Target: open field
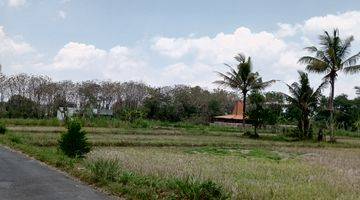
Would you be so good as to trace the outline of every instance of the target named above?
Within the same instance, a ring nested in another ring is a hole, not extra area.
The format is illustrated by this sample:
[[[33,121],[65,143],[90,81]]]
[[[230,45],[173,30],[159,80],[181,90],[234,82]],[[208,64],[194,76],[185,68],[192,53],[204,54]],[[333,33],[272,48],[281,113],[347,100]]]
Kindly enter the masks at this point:
[[[89,183],[94,184],[113,194],[131,199],[201,199],[204,191],[213,194],[222,194],[217,198],[246,199],[357,199],[360,195],[360,138],[354,137],[341,137],[335,144],[306,141],[294,141],[289,137],[266,133],[261,134],[261,138],[257,140],[246,138],[239,132],[232,130],[227,131],[215,129],[204,132],[175,127],[169,128],[101,128],[87,127],[88,137],[93,147],[91,153],[84,159],[71,159],[61,154],[56,148],[61,132],[65,131],[64,127],[12,126],[7,134],[0,136],[0,143],[22,151],[38,159],[63,170]]]

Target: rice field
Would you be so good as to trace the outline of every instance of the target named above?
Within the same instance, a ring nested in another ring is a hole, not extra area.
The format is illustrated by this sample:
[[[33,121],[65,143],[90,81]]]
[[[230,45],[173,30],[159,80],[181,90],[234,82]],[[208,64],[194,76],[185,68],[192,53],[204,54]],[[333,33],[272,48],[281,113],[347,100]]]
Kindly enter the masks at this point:
[[[61,132],[65,130],[60,127],[12,127],[11,132],[0,137],[0,143],[18,149],[84,180],[100,187],[111,194],[129,199],[201,199],[194,190],[187,190],[183,185],[179,184],[179,180],[195,188],[196,183],[205,183],[211,181],[227,194],[225,198],[234,199],[360,199],[360,138],[342,137],[334,144],[305,141],[294,141],[284,136],[271,134],[262,134],[260,139],[256,140],[243,137],[242,133],[217,131],[194,134],[182,129],[130,129],[108,128],[86,128],[89,140],[93,147],[91,152],[82,160],[64,158],[56,148]],[[107,171],[93,163],[106,160],[111,161]],[[98,177],[104,176],[105,171],[110,178],[100,181]],[[188,191],[196,194],[191,196]]]

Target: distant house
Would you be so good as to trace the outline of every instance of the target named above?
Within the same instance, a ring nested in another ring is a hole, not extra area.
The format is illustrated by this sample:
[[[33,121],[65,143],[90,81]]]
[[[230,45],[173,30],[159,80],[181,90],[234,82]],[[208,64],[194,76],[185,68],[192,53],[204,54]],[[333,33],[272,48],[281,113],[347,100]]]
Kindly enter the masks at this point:
[[[93,109],[93,111],[94,115],[101,116],[105,116],[112,117],[113,115],[113,110],[109,109]]]
[[[223,124],[232,123],[239,124],[243,122],[244,118],[243,105],[243,101],[238,100],[240,101],[236,101],[234,106],[232,114],[227,115],[217,116],[213,118],[213,122],[216,124]]]
[[[63,107],[59,107],[57,111],[57,119],[61,121],[63,121],[65,118],[65,116],[69,117],[73,117],[74,115],[78,113],[78,109],[75,107],[69,107],[65,108]]]

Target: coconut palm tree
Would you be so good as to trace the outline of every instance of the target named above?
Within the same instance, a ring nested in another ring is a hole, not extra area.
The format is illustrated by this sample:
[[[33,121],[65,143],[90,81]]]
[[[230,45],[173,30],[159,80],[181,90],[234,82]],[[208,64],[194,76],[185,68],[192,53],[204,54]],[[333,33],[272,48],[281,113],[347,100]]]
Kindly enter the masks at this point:
[[[231,88],[232,89],[240,91],[242,93],[243,101],[243,110],[244,116],[243,121],[243,125],[245,128],[245,122],[246,104],[247,92],[255,90],[262,90],[269,86],[275,82],[274,80],[263,82],[258,72],[252,72],[252,63],[250,57],[246,58],[244,54],[239,54],[234,57],[239,63],[235,68],[230,65],[225,63],[226,66],[229,67],[229,71],[225,73],[216,72],[222,80],[215,81],[214,83]]]
[[[357,65],[357,61],[359,60],[360,56],[360,52],[356,53],[355,55],[349,56],[351,44],[354,40],[353,35],[345,39],[340,38],[338,29],[334,29],[332,35],[329,32],[325,31],[324,34],[319,36],[320,42],[320,48],[313,46],[304,48],[309,52],[314,54],[314,56],[305,56],[300,59],[298,63],[307,64],[306,69],[310,72],[321,73],[325,74],[324,79],[329,81],[331,87],[330,90],[330,95],[328,105],[328,109],[330,110],[331,132],[331,140],[334,141],[334,110],[333,106],[334,94],[335,81],[338,75],[338,72],[343,71],[346,73],[351,74],[360,72],[360,65]]]
[[[309,79],[308,74],[301,71],[299,71],[299,83],[296,82],[290,85],[287,85],[289,89],[290,95],[284,94],[286,96],[289,103],[300,111],[300,115],[298,117],[298,127],[301,134],[299,138],[311,139],[310,128],[310,116],[314,110],[316,105],[318,101],[321,96],[321,92],[327,84],[327,82],[323,82],[316,90],[310,87]]]

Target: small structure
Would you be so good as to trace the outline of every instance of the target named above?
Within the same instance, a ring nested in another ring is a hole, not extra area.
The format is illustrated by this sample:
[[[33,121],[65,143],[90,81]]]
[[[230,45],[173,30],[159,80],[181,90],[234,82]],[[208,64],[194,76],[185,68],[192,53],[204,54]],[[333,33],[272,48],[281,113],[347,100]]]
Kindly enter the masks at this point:
[[[74,107],[66,107],[68,108],[63,107],[59,107],[57,111],[57,119],[61,121],[62,121],[66,118],[64,117],[70,117],[70,118],[74,116],[74,115],[78,115],[80,111],[78,108]],[[90,115],[94,116],[98,116],[111,117],[113,116],[113,111],[110,109],[92,109]]]
[[[239,100],[235,102],[234,108],[232,114],[227,115],[219,116],[214,117],[213,120],[215,124],[226,124],[230,123],[235,124],[239,124],[243,122],[244,118],[243,105],[243,101]]]
[[[57,119],[61,121],[63,121],[65,119],[65,115],[67,117],[72,117],[76,114],[78,113],[78,109],[75,107],[69,107],[65,108],[63,107],[59,107],[57,111]]]
[[[112,117],[113,115],[113,110],[109,109],[93,109],[94,116],[95,115],[99,116],[103,116]]]

